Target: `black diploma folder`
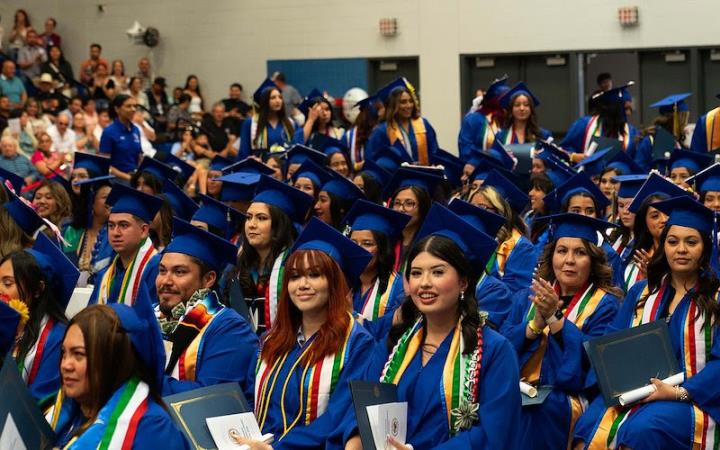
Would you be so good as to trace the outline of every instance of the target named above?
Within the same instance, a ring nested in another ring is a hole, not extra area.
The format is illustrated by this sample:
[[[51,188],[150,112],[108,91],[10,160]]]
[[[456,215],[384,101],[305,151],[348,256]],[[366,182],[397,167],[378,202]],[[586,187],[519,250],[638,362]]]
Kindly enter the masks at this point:
[[[670,158],[666,154],[671,154],[675,149],[676,142],[675,137],[661,126],[656,126],[653,144],[652,155],[653,160],[664,160]]]
[[[360,436],[363,448],[366,450],[377,450],[374,441],[367,413],[366,407],[374,405],[397,402],[397,386],[393,384],[355,380],[349,382]]]
[[[589,340],[584,345],[596,374],[599,387],[603,395],[607,407],[619,405],[619,396],[628,391],[648,385],[651,377],[662,379],[678,373],[678,364],[672,347],[666,322],[662,319],[651,323],[611,333],[607,335]]]
[[[21,378],[15,360],[8,354],[5,358],[0,374],[0,423],[0,433],[6,430],[8,418],[12,420],[25,447],[29,449],[51,449],[55,441],[55,435]]]
[[[238,383],[224,383],[168,396],[163,398],[169,409],[172,417],[193,447],[197,449],[217,449],[206,423],[206,418],[237,414],[251,411],[248,403]]]
[[[603,136],[593,136],[591,139],[591,143],[594,142],[598,145],[593,152],[598,152],[605,149],[609,148],[613,149],[602,159],[608,161],[614,157],[619,152],[623,151],[623,143],[619,140],[615,138],[611,138]]]
[[[540,405],[543,403],[554,388],[552,385],[542,385],[536,387],[537,391],[537,395],[534,397],[530,397],[521,392],[522,407]]]

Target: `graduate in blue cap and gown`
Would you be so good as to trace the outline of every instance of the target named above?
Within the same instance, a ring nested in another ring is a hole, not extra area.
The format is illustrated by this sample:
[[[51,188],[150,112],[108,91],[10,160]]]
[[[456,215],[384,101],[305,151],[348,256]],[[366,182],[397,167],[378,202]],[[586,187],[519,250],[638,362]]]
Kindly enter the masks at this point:
[[[252,324],[258,335],[263,334],[276,319],[280,292],[285,271],[284,263],[312,204],[313,200],[309,195],[293,187],[263,175],[258,185],[256,193],[247,211],[243,234],[243,244],[237,260],[237,270],[230,274],[231,283],[238,283],[248,309]]]
[[[334,119],[333,109],[330,103],[319,90],[313,89],[310,93],[298,107],[300,111],[305,117],[305,121],[303,127],[296,130],[292,140],[292,144],[301,144],[316,147],[316,138],[320,136],[330,137],[334,139],[342,139],[344,132],[341,128],[337,128],[333,125]]]
[[[70,179],[73,187],[73,191],[76,195],[80,195],[80,188],[76,183],[83,180],[109,175],[110,169],[110,159],[104,156],[81,152],[75,152],[73,167],[71,172]]]
[[[353,179],[354,184],[363,191],[367,200],[382,205],[384,201],[382,194],[385,188],[386,184],[390,181],[392,174],[372,160],[367,160],[363,162],[362,169],[356,173]]]
[[[638,130],[628,122],[625,109],[626,102],[631,101],[627,88],[635,83],[631,82],[626,85],[596,94],[593,98],[598,106],[597,114],[586,116],[575,121],[569,128],[565,137],[559,144],[562,148],[571,153],[572,162],[580,162],[591,147],[592,138],[596,136],[602,136],[619,140],[622,148],[631,158],[635,159],[637,142]]]
[[[687,150],[674,150],[668,163],[668,175],[673,183],[684,188],[690,187],[685,181],[689,178],[712,164],[713,158],[707,154],[698,153]]]
[[[294,173],[290,181],[292,186],[313,197],[315,203],[317,201],[322,187],[328,182],[333,179],[333,175],[328,169],[317,163],[312,158],[304,161]],[[314,211],[310,213],[314,215]]]
[[[691,142],[690,149],[697,152],[702,153],[709,152],[720,148],[720,107],[716,107],[705,114],[699,117],[696,123]],[[720,100],[720,93],[715,96]]]
[[[496,241],[439,204],[434,204],[411,251],[405,276],[408,287],[408,297],[400,307],[400,319],[393,327],[387,338],[376,344],[365,378],[397,385],[398,401],[408,402],[406,443],[390,442],[391,448],[405,450],[411,445],[415,448],[458,449],[519,449],[518,435],[514,429],[520,422],[520,394],[517,383],[519,375],[515,354],[508,341],[488,326],[485,313],[479,312],[474,295],[474,286],[480,273],[494,251]],[[342,426],[344,435],[353,436],[357,431],[354,414],[350,413]],[[356,434],[352,439],[360,440]]]
[[[324,165],[328,168],[336,172],[346,178],[350,178],[354,172],[347,147],[344,141],[325,136],[318,136],[315,140],[314,146],[322,151],[325,155]]]
[[[685,182],[692,187],[693,191],[700,195],[699,200],[706,207],[711,209],[716,212],[720,212],[720,163],[716,163],[711,166],[701,171],[695,175],[687,179]]]
[[[620,184],[617,193],[618,227],[609,233],[609,240],[614,250],[620,257],[623,262],[623,271],[634,244],[634,234],[635,214],[629,211],[629,207],[633,199],[644,183],[648,175],[623,175],[613,177],[616,182]],[[625,287],[624,273],[621,287]]]
[[[283,104],[282,92],[271,79],[266,79],[253,94],[255,108],[252,116],[243,121],[240,132],[240,147],[237,157],[238,161],[256,154],[261,150],[271,150],[276,147],[282,149],[289,146],[295,132],[295,126],[291,118],[287,117]]]
[[[272,168],[254,158],[247,158],[224,168],[223,175],[215,180],[222,183],[222,188],[220,194],[220,200],[237,210],[243,213],[246,211],[255,193],[256,186],[259,181],[261,174],[272,176],[275,172]]]
[[[653,449],[711,449],[717,447],[720,434],[716,424],[720,417],[720,403],[718,399],[716,385],[720,372],[720,340],[718,336],[718,313],[716,301],[719,285],[717,277],[707,265],[710,255],[714,252],[711,235],[716,232],[713,212],[687,195],[653,203],[654,207],[668,215],[658,250],[648,269],[648,279],[637,283],[629,292],[609,331],[625,329],[661,320],[667,321],[673,353],[684,376],[684,381],[678,386],[672,386],[652,377],[650,381],[656,390],[642,402],[624,407],[605,407],[601,397],[596,400],[577,426],[576,439],[584,443],[591,449],[624,447],[636,450]]]
[[[501,97],[511,89],[507,85],[508,75],[503,77],[494,80],[489,86],[484,94],[480,107],[477,111],[471,112],[464,116],[458,136],[459,157],[464,161],[469,160],[473,152],[485,150],[492,147],[496,135],[500,130],[504,122],[505,111],[500,104]]]
[[[536,110],[540,103],[539,99],[532,93],[525,83],[519,82],[501,97],[501,106],[506,109],[504,126],[496,135],[492,148],[498,151],[507,151],[502,147],[515,144],[533,143],[538,140],[545,140],[553,136],[550,131],[539,127]]]
[[[375,159],[376,153],[382,148],[393,144],[398,140],[412,160],[422,165],[428,165],[431,157],[438,149],[437,137],[435,131],[429,122],[420,115],[420,106],[414,88],[403,78],[399,78],[385,87],[378,93],[378,97],[385,103],[385,121],[379,124],[371,134],[365,150],[367,159]]]
[[[351,282],[357,279],[373,256],[319,219],[313,218],[298,238],[286,262],[277,321],[263,339],[258,357],[255,382],[255,414],[262,432],[274,434],[273,446],[252,441],[253,448],[274,449],[322,448],[339,449],[344,448],[341,423],[353,408],[348,381],[362,379],[374,341],[368,333],[352,316],[347,303]]]
[[[551,235],[550,242],[540,257],[537,274],[531,285],[515,294],[511,313],[501,329],[502,334],[510,341],[517,353],[521,380],[533,386],[552,385],[554,389],[541,405],[524,406],[518,432],[526,449],[551,449],[566,448],[573,432],[573,427],[587,402],[582,398],[585,379],[590,368],[589,362],[584,355],[583,343],[591,338],[604,335],[617,312],[623,293],[613,282],[611,268],[603,254],[598,237],[610,225],[603,221],[579,214],[565,213],[547,216],[537,220],[548,221]]]
[[[242,233],[242,229],[245,221],[245,214],[217,200],[212,197],[201,194],[198,199],[202,205],[195,212],[190,219],[191,224],[222,238],[234,243],[238,241],[238,234]]]
[[[377,98],[373,95],[359,101],[355,105],[359,110],[352,127],[345,132],[343,139],[349,150],[350,159],[353,166],[353,171],[359,171],[365,159],[365,147],[371,133],[379,121],[378,115],[378,111],[376,107]]]
[[[149,195],[157,195],[163,193],[164,179],[175,180],[177,173],[171,166],[154,158],[148,157],[144,157],[136,172],[134,172],[130,180],[130,185],[135,188]]]
[[[238,382],[248,399],[252,398],[252,367],[257,349],[257,338],[250,323],[233,309],[226,307],[220,302],[217,283],[226,266],[235,262],[236,247],[227,241],[176,218],[173,238],[163,253],[156,282],[159,302],[156,312],[164,340],[171,344],[162,390],[163,396],[225,382]]]
[[[689,93],[682,93],[668,96],[650,105],[651,108],[658,108],[659,116],[654,119],[652,126],[648,128],[647,134],[643,136],[637,147],[637,151],[634,159],[637,164],[641,166],[643,170],[648,171],[652,168],[654,160],[653,155],[653,151],[655,146],[657,129],[661,128],[668,133],[674,138],[674,147],[665,149],[670,152],[673,149],[687,148],[685,129],[687,125],[689,117],[689,106],[686,100],[693,94]]]
[[[116,254],[109,266],[96,276],[96,283],[90,298],[90,304],[123,303],[129,305],[133,304],[141,284],[146,287],[152,303],[156,303],[155,282],[159,257],[149,236],[150,225],[162,204],[161,199],[119,183],[114,183],[106,202],[111,208],[108,220],[108,233],[110,244]]]
[[[330,170],[326,172],[330,175],[330,179],[323,184],[318,194],[317,199],[313,207],[315,217],[332,226],[338,230],[342,230],[342,220],[352,207],[355,201],[366,198],[362,190],[355,185],[352,181],[342,176],[334,171]]]
[[[5,256],[0,262],[0,277],[4,281],[0,286],[0,295],[4,297],[6,302],[22,302],[28,315],[24,319],[24,324],[12,347],[13,355],[18,364],[21,376],[28,388],[30,393],[40,407],[45,408],[54,397],[60,386],[58,367],[60,356],[60,347],[67,323],[65,311],[80,273],[56,245],[43,234],[39,234],[32,249],[18,251]]]
[[[210,161],[207,171],[202,171],[199,175],[199,192],[215,199],[219,199],[222,186],[222,182],[215,180],[223,175],[223,169],[233,164],[233,160],[217,155]]]
[[[131,307],[121,304],[91,306],[78,313],[69,324],[62,343],[63,355],[59,365],[62,379],[62,387],[45,418],[57,435],[54,447],[70,450],[96,448],[126,448],[150,450],[160,448],[189,449],[190,445],[174,423],[161,399],[162,374],[165,357],[161,336],[145,288],[141,286],[137,302]]]
[[[0,241],[0,254],[3,256],[17,250],[21,250],[31,247],[38,233],[46,229],[48,222],[39,215],[28,201],[18,196],[13,192],[6,189],[9,200],[0,206],[0,215],[4,216],[0,222],[0,235],[2,238]]]
[[[320,151],[303,145],[295,144],[286,154],[286,179],[293,179],[297,171],[304,162],[309,159],[318,165],[323,166],[325,161],[326,155]]]

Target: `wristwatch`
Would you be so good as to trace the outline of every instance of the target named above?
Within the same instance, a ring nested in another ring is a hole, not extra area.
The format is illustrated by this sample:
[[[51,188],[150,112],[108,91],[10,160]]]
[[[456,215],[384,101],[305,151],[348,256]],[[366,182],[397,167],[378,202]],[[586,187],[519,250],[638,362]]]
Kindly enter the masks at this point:
[[[563,314],[561,310],[559,308],[554,314],[549,317],[545,319],[547,325],[549,326],[563,318]]]

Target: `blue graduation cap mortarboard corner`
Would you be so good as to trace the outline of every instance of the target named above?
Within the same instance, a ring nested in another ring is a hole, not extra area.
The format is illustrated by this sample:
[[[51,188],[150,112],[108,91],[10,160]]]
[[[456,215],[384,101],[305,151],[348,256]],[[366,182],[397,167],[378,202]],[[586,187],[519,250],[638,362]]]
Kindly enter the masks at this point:
[[[9,182],[15,194],[20,194],[22,189],[24,185],[24,178],[16,174],[5,169],[0,167],[0,180],[5,186],[5,181]]]
[[[406,89],[411,92],[411,96],[415,97],[414,87],[409,82],[406,78],[400,77],[389,83],[381,88],[375,95],[381,101],[386,105],[392,92],[398,89]]]
[[[272,168],[254,158],[248,157],[222,169],[223,174],[230,174],[238,172],[252,173],[257,174],[273,175],[276,172]]]
[[[50,290],[54,293],[63,310],[65,309],[71,297],[80,275],[79,271],[58,246],[51,241],[45,234],[39,233],[34,243],[32,249],[25,250],[32,255],[47,278]]]
[[[710,233],[714,228],[714,221],[715,213],[711,210],[700,203],[690,196],[680,196],[653,203],[653,207],[668,215],[668,219],[665,225],[666,229],[675,224],[676,225],[695,229],[703,233]]]
[[[484,181],[483,186],[484,187],[488,186],[493,188],[505,199],[514,211],[519,214],[523,211],[529,200],[528,196],[523,192],[511,181],[496,170],[492,169]]]
[[[574,195],[578,193],[585,193],[594,198],[596,203],[601,210],[600,213],[611,203],[590,178],[585,173],[579,173],[551,192],[545,195],[543,200],[550,212],[559,213],[563,205]]]
[[[318,102],[323,100],[328,101],[324,97],[322,92],[315,88],[313,88],[309,94],[302,102],[297,108],[303,113],[303,115],[307,116],[309,111],[310,107]]]
[[[438,149],[436,153],[431,156],[431,163],[435,165],[439,165],[443,166],[445,178],[454,186],[460,186],[465,164],[460,158],[444,150]]]
[[[448,209],[456,214],[482,232],[490,236],[496,236],[499,231],[506,223],[506,219],[500,215],[456,198],[449,202]]]
[[[211,161],[209,167],[209,171],[221,171],[235,162],[220,155],[216,155]]]
[[[202,204],[198,210],[192,216],[191,221],[196,221],[205,223],[221,231],[225,239],[230,239],[234,228],[234,225],[245,220],[245,215],[241,212],[209,196],[201,194],[200,197]]]
[[[401,189],[413,186],[423,189],[432,196],[437,185],[443,180],[442,171],[433,169],[421,169],[418,167],[409,168],[405,167],[400,167],[393,175],[391,179],[385,187],[383,197],[388,198],[392,197]]]
[[[474,268],[480,272],[486,265],[497,246],[495,238],[481,231],[453,212],[438,203],[434,203],[430,209],[423,224],[416,234],[415,243],[429,235],[436,235],[445,237],[452,240],[461,250]]]
[[[74,155],[74,162],[73,169],[83,168],[89,171],[91,177],[97,177],[109,174],[110,168],[110,158],[103,156],[77,151]]]
[[[113,183],[112,189],[106,201],[111,208],[111,214],[124,213],[132,214],[147,223],[151,223],[155,216],[162,206],[162,199],[145,193],[121,183]]]
[[[198,206],[182,189],[169,179],[165,179],[164,183],[163,192],[170,204],[173,210],[173,215],[181,218],[184,220],[189,220],[197,210]]]
[[[637,174],[635,175],[619,175],[612,178],[615,181],[620,183],[617,196],[621,198],[631,199],[635,197],[640,189],[649,176],[645,174]]]
[[[165,164],[171,167],[176,173],[174,179],[179,175],[183,179],[187,180],[192,176],[195,171],[195,167],[191,165],[185,161],[172,154],[168,154],[165,160]]]
[[[144,157],[137,170],[139,172],[146,172],[156,177],[161,180],[168,178],[174,180],[178,173],[170,166],[154,158],[146,156]]]
[[[512,171],[514,167],[515,162],[510,155],[510,149],[503,144],[499,145],[503,148],[499,150],[494,148],[487,149],[484,152],[500,163],[502,167],[508,170]]]
[[[333,176],[328,169],[318,164],[311,159],[306,159],[295,172],[292,177],[294,183],[299,178],[307,178],[311,180],[317,189],[320,189],[324,184],[333,179]]]
[[[352,231],[365,230],[369,230],[383,233],[387,236],[389,240],[393,241],[399,238],[403,230],[412,217],[410,215],[398,212],[366,200],[358,200],[353,206],[343,220],[343,224],[349,225]]]
[[[0,300],[0,355],[4,356],[14,347],[17,329],[21,318],[19,312],[4,302]]]
[[[323,184],[320,190],[327,192],[347,201],[356,201],[354,200],[365,198],[363,191],[358,188],[353,182],[332,171],[328,171],[333,178]]]
[[[365,173],[369,175],[378,182],[379,185],[383,187],[391,180],[392,174],[380,166],[372,160],[364,160],[362,168],[361,173]]]
[[[689,106],[685,100],[690,97],[693,93],[683,93],[679,94],[674,94],[666,97],[650,105],[651,108],[659,108],[659,114],[667,114],[675,112],[683,112],[689,110]]]
[[[710,191],[720,192],[720,163],[716,163],[692,176],[686,180],[687,184],[692,186],[696,192],[703,193]]]
[[[599,150],[588,156],[576,165],[577,169],[583,168],[581,170],[589,176],[596,176],[600,175],[607,165],[606,155],[612,152],[614,148],[607,148]]]
[[[661,196],[663,200],[669,198],[684,196],[690,196],[691,194],[655,172],[652,172],[637,193],[628,207],[629,212],[637,213],[637,212],[644,201],[651,196]]]
[[[376,117],[378,113],[377,109],[375,105],[378,100],[377,96],[373,95],[357,102],[354,106],[359,108],[362,111],[367,111],[371,116]]]
[[[323,165],[325,160],[325,154],[315,149],[302,145],[296,144],[287,153],[287,158],[288,164],[303,164],[308,158],[318,164]]]
[[[28,202],[23,199],[18,197],[14,197],[2,206],[21,229],[27,234],[32,237],[46,224],[44,220],[38,214],[32,206]]]
[[[214,179],[223,183],[220,196],[221,201],[250,201],[254,196],[256,186],[260,178],[260,174],[244,172],[236,172]]]
[[[373,257],[370,253],[333,228],[314,216],[304,228],[294,243],[290,253],[300,250],[316,250],[321,251],[328,255],[339,265],[350,285],[354,285]]]
[[[218,272],[224,270],[227,265],[234,263],[237,256],[237,247],[230,242],[180,219],[176,217],[173,220],[173,237],[163,252],[163,254],[172,253],[179,253],[194,257],[206,264],[212,269]]]
[[[268,176],[262,175],[256,191],[256,196],[252,199],[253,203],[264,203],[278,208],[282,211],[295,223],[303,223],[308,212],[314,201],[313,197],[289,185],[276,180]]]
[[[342,153],[347,154],[348,150],[347,145],[343,141],[333,138],[329,136],[321,135],[317,135],[314,139],[312,147],[322,151],[325,156],[330,156],[336,153]]]
[[[256,90],[253,94],[253,99],[256,105],[260,104],[261,97],[265,90],[275,88],[277,89],[277,85],[270,79],[266,78]]]
[[[702,153],[686,150],[679,149],[673,151],[670,160],[670,170],[678,168],[687,168],[692,174],[696,173],[712,164],[713,160],[712,156]]]
[[[412,163],[412,159],[400,142],[399,140],[392,145],[383,147],[377,152],[375,156],[377,164],[392,174],[404,163]]]
[[[484,98],[491,99],[500,97],[511,89],[507,85],[508,75],[506,74],[502,77],[494,80],[488,87],[485,93]]]
[[[542,160],[545,166],[545,173],[552,182],[554,187],[559,186],[574,176],[577,172],[570,167],[552,153],[544,150],[535,154],[535,158]]]
[[[639,166],[628,156],[626,152],[621,151],[616,153],[615,156],[610,159],[607,164],[607,168],[615,169],[623,175],[637,174],[641,174],[645,171]]]
[[[511,100],[518,95],[525,95],[532,103],[534,107],[540,106],[540,101],[530,90],[524,82],[519,82],[505,93],[501,98],[500,103],[503,108],[509,108]]]
[[[578,238],[583,239],[596,245],[600,245],[602,241],[602,233],[609,228],[618,226],[617,225],[601,220],[580,214],[566,213],[540,217],[533,219],[539,223],[548,223],[550,227],[550,239],[556,241],[562,238]]]
[[[625,102],[632,101],[632,98],[627,90],[627,88],[634,85],[634,81],[629,81],[627,84],[602,92],[596,94],[592,96],[592,100],[600,102],[605,104],[620,103],[624,104]]]
[[[563,162],[569,166],[570,164],[570,157],[569,153],[557,145],[551,137],[545,140],[541,139],[535,142],[537,152],[536,155],[543,152],[547,152],[551,154],[556,158]]]

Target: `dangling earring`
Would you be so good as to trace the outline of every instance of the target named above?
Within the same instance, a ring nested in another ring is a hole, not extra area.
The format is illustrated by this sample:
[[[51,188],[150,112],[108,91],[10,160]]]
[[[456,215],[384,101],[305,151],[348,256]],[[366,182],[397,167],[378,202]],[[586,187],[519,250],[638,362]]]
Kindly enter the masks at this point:
[[[463,291],[461,291],[460,297],[460,301],[461,303],[464,302],[465,298],[465,292]]]

